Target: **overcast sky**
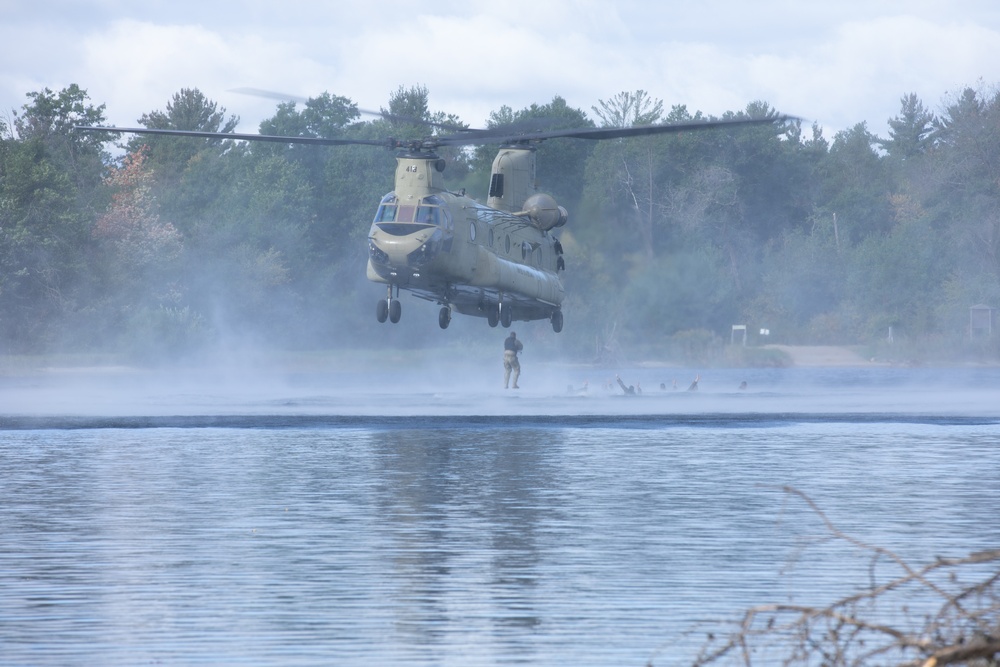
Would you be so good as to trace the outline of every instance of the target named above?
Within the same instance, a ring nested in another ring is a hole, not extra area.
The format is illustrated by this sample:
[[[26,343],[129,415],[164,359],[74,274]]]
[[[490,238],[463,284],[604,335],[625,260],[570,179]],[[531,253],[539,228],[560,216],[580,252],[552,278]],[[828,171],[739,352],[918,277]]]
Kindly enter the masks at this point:
[[[763,100],[779,110],[820,124],[828,136],[864,120],[874,133],[885,136],[887,119],[898,114],[901,96],[914,91],[932,112],[967,85],[993,90],[1000,81],[1000,3],[995,0],[830,0],[822,3],[803,0],[635,0],[466,0],[268,1],[228,2],[178,0],[0,0],[2,59],[0,77],[0,117],[7,119],[27,101],[25,93],[80,84],[94,104],[105,104],[109,124],[131,127],[143,113],[164,109],[174,92],[194,87],[241,119],[240,131],[254,132],[262,119],[273,115],[276,102],[233,93],[234,88],[249,87],[309,97],[325,91],[352,99],[362,108],[379,109],[399,86],[426,85],[432,110],[455,114],[474,127],[483,127],[490,112],[506,104],[516,110],[560,96],[593,117],[590,107],[623,91],[646,90],[652,97],[714,115],[742,109],[751,101]]]

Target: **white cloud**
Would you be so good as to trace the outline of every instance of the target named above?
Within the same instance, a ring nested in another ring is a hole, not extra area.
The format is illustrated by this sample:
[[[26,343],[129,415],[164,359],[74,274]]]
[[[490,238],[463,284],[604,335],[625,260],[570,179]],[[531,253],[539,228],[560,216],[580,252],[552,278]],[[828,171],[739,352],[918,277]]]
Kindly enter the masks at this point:
[[[163,109],[174,94],[183,88],[198,88],[210,98],[227,107],[227,112],[242,116],[241,108],[256,110],[251,126],[240,129],[254,131],[260,115],[272,112],[275,103],[236,95],[228,91],[246,85],[283,91],[299,87],[303,81],[323,79],[322,67],[300,54],[296,45],[280,41],[267,41],[255,35],[234,38],[194,25],[158,25],[134,20],[117,20],[105,31],[93,33],[84,39],[84,68],[96,82],[88,88],[92,99],[106,102],[109,121],[118,125],[134,124],[143,113]],[[293,80],[281,73],[287,71],[296,73]]]
[[[963,86],[1000,82],[1000,11],[988,0],[955,0],[946,19],[931,0],[875,0],[817,4],[777,0],[751,4],[726,0],[648,4],[637,0],[568,2],[448,0],[418,7],[402,0],[367,3],[246,2],[235,13],[231,7],[187,0],[138,4],[117,0],[85,0],[65,6],[74,20],[44,10],[53,0],[40,0],[35,8],[20,6],[13,24],[0,25],[0,35],[13,58],[0,74],[0,106],[20,108],[27,92],[79,83],[96,104],[105,103],[111,123],[130,125],[145,112],[162,109],[176,91],[194,86],[244,120],[241,130],[254,131],[258,122],[273,113],[276,102],[231,94],[232,88],[253,87],[309,97],[325,91],[351,98],[364,108],[384,106],[397,86],[427,85],[433,110],[449,112],[476,126],[504,104],[516,109],[548,102],[557,94],[584,111],[623,90],[643,89],[666,102],[717,115],[759,100],[823,125],[829,134],[864,120],[877,134],[898,110],[900,96],[914,91],[933,110],[945,95]]]

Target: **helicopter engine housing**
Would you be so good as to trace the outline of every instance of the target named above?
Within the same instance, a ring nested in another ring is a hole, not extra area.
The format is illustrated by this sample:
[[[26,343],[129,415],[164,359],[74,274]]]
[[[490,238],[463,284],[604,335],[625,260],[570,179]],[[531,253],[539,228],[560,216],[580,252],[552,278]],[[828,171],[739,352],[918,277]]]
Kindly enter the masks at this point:
[[[566,209],[558,204],[552,196],[544,193],[536,193],[527,199],[524,204],[524,209],[521,214],[529,217],[535,226],[544,231],[563,226],[568,221],[568,213]]]

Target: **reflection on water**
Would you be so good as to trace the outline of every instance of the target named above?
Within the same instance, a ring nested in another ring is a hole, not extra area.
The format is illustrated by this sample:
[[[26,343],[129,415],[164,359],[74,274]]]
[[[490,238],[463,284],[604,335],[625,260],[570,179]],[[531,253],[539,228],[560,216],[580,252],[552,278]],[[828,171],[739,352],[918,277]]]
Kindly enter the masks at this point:
[[[545,416],[537,403],[526,417],[338,417],[313,408],[303,411],[216,410],[203,403],[197,418],[7,413],[0,444],[0,649],[9,664],[193,664],[316,665],[338,664],[477,665],[508,664],[645,664],[658,648],[690,656],[714,622],[755,603],[794,600],[818,605],[869,583],[871,558],[843,542],[831,541],[815,513],[777,488],[788,483],[808,493],[843,531],[892,549],[916,563],[1000,545],[1000,464],[995,416],[953,412],[738,412]]]

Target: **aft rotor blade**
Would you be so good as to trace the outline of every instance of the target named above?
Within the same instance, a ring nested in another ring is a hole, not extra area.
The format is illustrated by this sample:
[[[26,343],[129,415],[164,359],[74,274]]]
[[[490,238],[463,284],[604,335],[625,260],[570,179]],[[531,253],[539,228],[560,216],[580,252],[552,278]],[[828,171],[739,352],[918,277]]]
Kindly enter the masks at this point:
[[[382,141],[359,139],[335,139],[312,137],[297,137],[255,134],[222,133],[216,132],[181,130],[138,128],[126,128],[95,126],[75,126],[74,130],[87,131],[96,131],[114,133],[127,133],[145,135],[155,135],[179,137],[191,137],[211,139],[255,141],[289,144],[328,145],[363,145],[386,146],[388,142]]]
[[[399,123],[405,123],[413,125],[434,127],[454,132],[461,132],[467,128],[455,124],[434,122],[419,118],[379,111],[357,108],[358,112],[364,115],[374,116]],[[248,87],[233,88],[231,92],[280,101],[307,104],[310,100],[309,98],[278,92]]]
[[[501,128],[493,130],[475,130],[466,135],[461,134],[437,138],[442,144],[453,145],[463,145],[483,143],[510,143],[539,141],[556,138],[575,138],[597,140],[632,137],[730,127],[736,127],[773,124],[797,119],[789,115],[766,118],[693,121],[688,122],[657,125],[634,126],[619,128],[579,128],[518,133],[512,133]]]
[[[230,89],[230,92],[256,97],[275,100],[283,102],[306,103],[309,101],[306,97],[261,89],[249,87],[240,87],[238,88]]]

